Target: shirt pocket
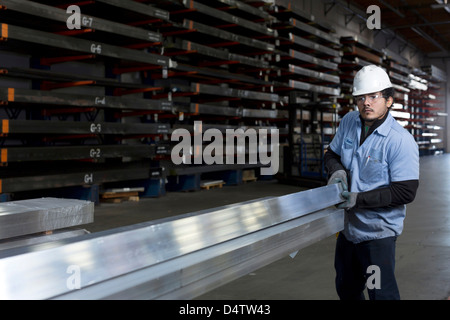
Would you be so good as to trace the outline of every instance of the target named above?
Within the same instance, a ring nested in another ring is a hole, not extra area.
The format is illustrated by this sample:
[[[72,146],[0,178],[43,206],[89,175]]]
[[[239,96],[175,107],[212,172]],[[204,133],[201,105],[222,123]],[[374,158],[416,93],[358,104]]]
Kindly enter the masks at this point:
[[[371,148],[366,156],[363,160],[361,164],[360,175],[360,179],[366,183],[374,183],[378,182],[382,179],[383,175],[383,151]]]

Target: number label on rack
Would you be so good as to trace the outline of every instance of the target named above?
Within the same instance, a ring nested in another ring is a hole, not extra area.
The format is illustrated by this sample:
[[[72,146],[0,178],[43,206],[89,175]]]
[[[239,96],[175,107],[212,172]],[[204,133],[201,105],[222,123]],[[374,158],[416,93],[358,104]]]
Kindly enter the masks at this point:
[[[90,131],[93,133],[97,132],[100,133],[101,131],[101,124],[98,124],[92,123],[90,127]]]
[[[90,149],[90,157],[93,158],[100,158],[101,154],[101,149],[99,148],[94,148]]]
[[[89,174],[85,174],[84,177],[84,183],[88,184],[93,183],[93,174],[91,173],[87,173]]]
[[[90,50],[93,54],[94,53],[100,54],[102,50],[102,48],[100,44],[97,44],[93,43],[94,44],[91,44]]]
[[[106,103],[106,97],[96,97],[95,100],[95,104],[100,104],[105,105]]]
[[[82,18],[82,22],[83,26],[90,27],[91,27],[93,22],[93,18],[91,17],[83,16]]]

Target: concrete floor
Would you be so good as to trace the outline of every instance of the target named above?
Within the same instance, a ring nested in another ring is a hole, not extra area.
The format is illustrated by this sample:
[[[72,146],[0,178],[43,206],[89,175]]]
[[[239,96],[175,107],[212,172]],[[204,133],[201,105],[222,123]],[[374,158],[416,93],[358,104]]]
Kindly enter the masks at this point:
[[[397,241],[396,268],[397,279],[402,300],[438,300],[447,299],[450,294],[450,153],[438,156],[421,157],[421,170],[420,185],[415,201],[408,205],[404,231]],[[336,236],[332,236],[301,250],[294,258],[288,256],[201,296],[196,299],[215,300],[334,300],[338,299],[334,285],[335,272],[333,265]],[[268,196],[278,196],[301,191],[300,187],[279,184],[275,180],[253,182],[237,186],[230,186],[219,189],[202,190],[195,192],[171,192],[162,197],[142,199],[138,202],[125,202],[117,204],[101,204],[95,208],[95,223],[85,225],[86,230],[93,232],[220,206]]]

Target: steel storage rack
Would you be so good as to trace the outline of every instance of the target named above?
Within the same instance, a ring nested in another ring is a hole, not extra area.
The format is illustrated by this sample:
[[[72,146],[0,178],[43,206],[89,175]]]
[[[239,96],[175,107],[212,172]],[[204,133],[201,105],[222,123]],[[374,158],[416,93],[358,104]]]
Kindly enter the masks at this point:
[[[446,74],[441,70],[432,65],[424,66],[420,69],[416,68],[413,71],[411,86],[410,103],[412,111],[411,114],[411,123],[410,127],[415,138],[419,146],[420,155],[428,155],[437,154],[445,152],[443,144],[443,130],[445,126],[445,119],[448,115],[443,109],[443,100],[445,97],[441,83],[446,81]]]
[[[430,83],[427,79],[427,74],[423,70],[410,67],[405,59],[390,51],[385,49],[386,57],[385,64],[394,87],[395,91],[394,104],[390,112],[398,122],[413,135],[419,147],[419,151],[420,155],[430,154],[431,150],[439,151],[435,147],[440,141],[437,140],[438,132],[442,127],[432,124],[437,120],[435,110],[440,110],[432,108],[428,95]],[[431,139],[434,139],[431,144]]]
[[[163,179],[161,168],[151,162],[170,151],[166,145],[160,143],[169,132],[170,125],[148,121],[148,116],[157,113],[172,113],[176,111],[172,103],[166,99],[150,99],[144,94],[162,92],[165,88],[155,87],[144,82],[129,81],[130,75],[121,77],[120,71],[131,65],[137,64],[161,74],[176,65],[172,59],[153,52],[137,50],[132,42],[145,41],[153,47],[160,47],[162,37],[159,33],[127,25],[124,21],[130,16],[123,15],[124,20],[109,18],[110,14],[118,16],[120,10],[104,12],[106,4],[86,4],[82,6],[83,18],[82,28],[69,30],[66,24],[69,16],[66,11],[66,5],[53,2],[49,5],[39,2],[10,0],[1,3],[7,8],[2,13],[2,83],[1,93],[2,109],[2,163],[0,185],[0,192],[5,200],[12,192],[16,198],[19,193],[32,190],[72,188],[78,186],[85,186],[71,191],[74,196],[86,193],[93,197],[103,183],[118,181],[141,181],[145,186],[155,179],[160,186]],[[159,21],[168,18],[168,14],[159,9],[144,11]],[[123,120],[136,114],[145,115],[132,121]],[[157,189],[154,195],[159,195],[162,189]],[[145,195],[152,194],[147,189]]]
[[[276,1],[273,5],[235,0],[154,0],[150,1],[110,0],[76,3],[81,13],[79,28],[72,25],[77,21],[66,10],[69,4],[62,1],[28,1],[8,0],[1,3],[7,8],[2,13],[2,63],[0,67],[0,93],[2,120],[2,158],[1,193],[7,197],[14,193],[31,190],[83,186],[82,190],[102,189],[110,183],[134,184],[134,179],[147,186],[150,181],[158,186],[155,192],[145,192],[146,195],[161,195],[166,188],[177,190],[179,186],[170,182],[188,178],[194,181],[217,174],[224,178],[234,174],[233,183],[240,183],[242,171],[250,165],[189,165],[174,168],[170,157],[173,144],[169,137],[177,127],[192,129],[195,121],[202,121],[205,127],[237,129],[278,129],[281,145],[286,145],[288,136],[289,104],[315,100],[335,100],[340,92],[340,80],[336,71],[341,58],[340,44],[331,27],[298,9],[296,5],[285,1]],[[120,168],[144,168],[141,175],[119,173]],[[114,175],[109,180],[93,173],[107,171]],[[20,185],[8,189],[14,176],[21,179]],[[58,173],[68,174],[64,183],[57,183]],[[125,181],[123,177],[133,177],[133,181]],[[253,168],[262,167],[258,162]]]
[[[292,105],[290,110],[289,139],[289,148],[286,150],[285,159],[286,176],[280,179],[289,183],[299,183],[305,186],[315,187],[323,185],[327,179],[327,174],[325,170],[323,158],[329,144],[336,131],[338,123],[338,109],[330,102],[324,102],[320,103],[308,103]]]
[[[338,75],[338,65],[342,55],[338,38],[333,33],[333,29],[325,24],[317,22],[314,17],[303,12],[295,5],[285,1],[276,1],[272,10],[273,14],[278,19],[274,26],[279,34],[278,40],[277,61],[278,72],[277,77],[281,81],[286,81],[288,87],[297,91],[315,93],[317,98],[329,99],[340,95],[340,81]],[[315,99],[310,96],[310,100]]]
[[[284,172],[277,177],[283,182],[304,185],[322,185],[325,179],[325,174],[322,160],[324,151],[331,137],[335,131],[337,120],[336,113],[340,107],[337,101],[341,93],[341,82],[338,68],[342,58],[341,44],[332,27],[325,22],[317,21],[314,16],[303,11],[292,1],[275,1],[268,11],[278,19],[273,24],[273,28],[278,31],[275,70],[280,89],[284,87],[290,88],[289,121],[288,143],[283,149],[283,162]]]
[[[340,41],[342,45],[343,55],[342,61],[339,65],[340,73],[339,75],[341,80],[342,94],[339,100],[342,107],[341,111],[338,113],[342,116],[349,111],[355,110],[356,106],[353,100],[352,89],[353,78],[358,70],[367,65],[374,64],[383,67],[384,52],[374,49],[369,41],[359,36],[345,36],[340,38]]]
[[[265,40],[276,36],[276,32],[269,27],[271,17],[267,13],[238,1],[155,1],[157,6],[170,12],[171,22],[160,29],[165,38],[164,54],[177,58],[177,66],[173,69],[176,74],[168,80],[158,80],[169,89],[170,98],[175,105],[190,109],[173,122],[173,130],[183,127],[192,132],[195,121],[201,121],[204,128],[210,127],[219,128],[224,125],[233,129],[275,127],[268,122],[280,119],[284,115],[277,108],[286,102],[286,98],[274,92],[274,86],[267,73],[271,68],[270,61],[275,45]],[[245,165],[237,164],[230,165],[195,163],[188,161],[182,165],[174,166],[171,160],[166,160],[163,165],[168,169],[168,190],[200,190],[200,180],[218,177],[230,184],[240,183],[242,179],[242,170],[248,167],[258,167],[262,164]]]
[[[277,109],[277,104],[285,104],[286,98],[273,93],[273,85],[268,76],[271,54],[276,47],[265,39],[276,36],[276,32],[267,26],[273,18],[267,13],[241,2],[201,1],[142,1],[107,0],[80,4],[82,13],[81,30],[67,30],[66,23],[68,15],[65,11],[67,4],[53,2],[46,4],[11,0],[7,2],[10,21],[18,21],[20,17],[39,16],[45,23],[36,20],[36,28],[32,22],[8,25],[8,42],[32,43],[38,49],[33,64],[11,65],[3,75],[14,82],[18,78],[31,81],[31,85],[16,88],[6,87],[2,93],[8,105],[8,113],[13,116],[10,120],[54,120],[49,127],[52,137],[44,137],[61,146],[58,151],[74,150],[71,156],[56,151],[57,156],[66,161],[80,159],[88,150],[102,166],[115,164],[129,158],[150,159],[149,166],[156,162],[159,167],[170,166],[170,147],[165,144],[174,126],[200,120],[217,125],[227,123],[234,127],[274,127],[269,121],[278,121],[287,115]],[[63,65],[75,61],[104,69],[97,74],[80,74]],[[19,104],[34,107],[45,105],[41,112],[45,117],[17,117]],[[95,132],[77,132],[72,123],[72,117],[74,122],[87,123]],[[223,166],[197,167],[198,173],[222,170]],[[70,124],[57,133],[56,120]],[[27,49],[17,44],[12,51],[27,53]],[[28,154],[36,150],[24,145],[23,151]],[[32,25],[34,33],[23,35]],[[112,123],[117,124],[114,133],[110,132]],[[70,149],[62,149],[64,142],[70,144]],[[41,45],[43,38],[51,40],[45,45]],[[63,131],[72,127],[70,135]],[[241,170],[240,166],[234,166],[235,172]],[[16,155],[10,152],[9,161]],[[26,133],[13,133],[23,137]],[[165,125],[164,130],[158,124]],[[122,124],[129,127],[120,128]]]
[[[391,108],[391,114],[406,130],[411,130],[411,106],[409,105],[410,85],[412,68],[408,66],[408,61],[394,52],[387,49],[383,50],[385,55],[384,66],[391,80],[395,91],[394,98],[394,102]]]

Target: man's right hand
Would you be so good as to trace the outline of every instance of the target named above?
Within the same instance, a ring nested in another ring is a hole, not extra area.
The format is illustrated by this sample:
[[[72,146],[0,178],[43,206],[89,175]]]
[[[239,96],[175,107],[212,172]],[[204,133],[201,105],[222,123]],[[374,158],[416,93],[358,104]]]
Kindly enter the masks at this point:
[[[348,191],[348,183],[347,174],[345,170],[337,170],[332,174],[327,183],[327,185],[339,183],[341,183],[343,190],[344,191]]]

